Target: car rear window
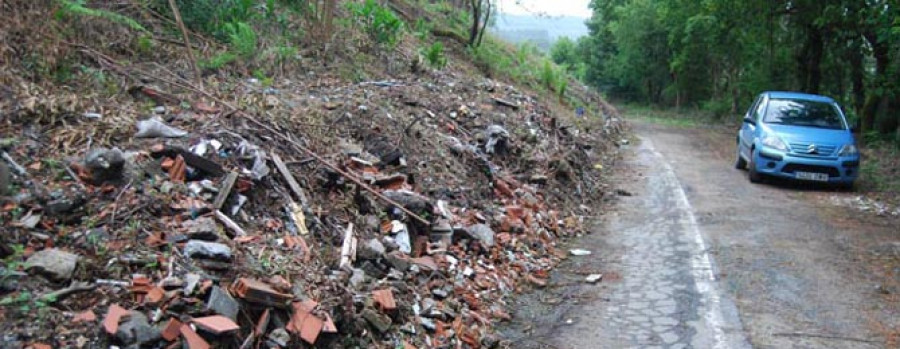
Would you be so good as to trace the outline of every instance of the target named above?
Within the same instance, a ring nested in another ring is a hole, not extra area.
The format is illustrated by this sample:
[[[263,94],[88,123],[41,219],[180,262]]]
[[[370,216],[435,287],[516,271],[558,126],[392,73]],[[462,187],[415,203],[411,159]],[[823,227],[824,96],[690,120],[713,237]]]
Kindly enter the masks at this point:
[[[837,109],[833,104],[824,102],[789,99],[771,99],[767,107],[764,122],[768,123],[835,129],[845,129],[845,126]]]

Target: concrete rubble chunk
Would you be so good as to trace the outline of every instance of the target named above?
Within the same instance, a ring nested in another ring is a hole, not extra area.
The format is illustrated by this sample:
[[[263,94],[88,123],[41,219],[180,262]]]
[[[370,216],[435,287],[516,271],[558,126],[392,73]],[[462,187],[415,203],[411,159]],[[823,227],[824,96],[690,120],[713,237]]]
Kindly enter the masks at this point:
[[[486,247],[492,247],[494,243],[495,232],[488,225],[484,224],[478,224],[467,227],[467,232],[474,238],[478,240]]]
[[[148,317],[139,311],[131,311],[126,320],[119,325],[115,333],[115,337],[118,341],[127,346],[135,345],[139,346],[151,344],[161,339],[161,333],[159,329],[150,325]]]
[[[231,248],[224,244],[197,240],[190,240],[185,244],[183,252],[186,257],[193,258],[217,259],[224,260],[230,260],[232,256]]]
[[[365,242],[360,248],[357,253],[357,257],[361,259],[375,260],[383,257],[386,252],[386,247],[377,239],[373,238]]]
[[[401,272],[405,272],[409,270],[410,266],[410,260],[406,255],[399,251],[393,251],[395,252],[388,253],[385,258],[388,264],[395,269]]]
[[[26,269],[45,275],[53,281],[66,281],[71,279],[76,268],[79,257],[78,255],[54,248],[39,251],[31,255],[26,262]]]
[[[363,318],[375,328],[378,332],[382,333],[387,332],[390,328],[392,322],[391,318],[384,314],[380,314],[376,310],[366,308],[361,314]]]
[[[207,241],[211,241],[212,242],[218,240],[218,226],[215,220],[210,217],[201,217],[194,220],[189,220],[182,223],[181,227],[185,230],[184,233],[191,239]]]
[[[240,306],[236,300],[224,289],[218,286],[213,286],[210,292],[210,296],[207,302],[206,309],[226,317],[232,320],[236,321]]]

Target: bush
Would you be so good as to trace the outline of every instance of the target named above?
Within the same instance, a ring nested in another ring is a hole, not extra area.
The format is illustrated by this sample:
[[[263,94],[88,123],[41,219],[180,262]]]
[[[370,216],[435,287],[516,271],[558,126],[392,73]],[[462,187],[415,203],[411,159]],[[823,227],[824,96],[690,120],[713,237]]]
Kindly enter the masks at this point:
[[[447,65],[447,59],[444,53],[443,45],[439,42],[435,42],[435,43],[429,46],[420,49],[419,53],[424,59],[431,67],[439,70],[443,68]]]
[[[175,0],[183,21],[189,29],[211,35],[222,41],[228,41],[228,34],[224,29],[227,23],[242,22],[248,22],[256,16],[255,0]],[[172,13],[167,0],[153,0],[150,7],[171,18]]]
[[[363,3],[349,2],[347,6],[357,21],[362,23],[367,34],[378,44],[391,48],[395,47],[398,43],[403,30],[403,22],[393,11],[380,5],[373,0],[367,0]]]
[[[258,39],[256,33],[250,25],[244,22],[234,22],[232,23],[227,23],[224,27],[224,29],[227,34],[230,46],[236,52],[238,56],[245,60],[249,60],[253,58],[255,54],[258,42]]]

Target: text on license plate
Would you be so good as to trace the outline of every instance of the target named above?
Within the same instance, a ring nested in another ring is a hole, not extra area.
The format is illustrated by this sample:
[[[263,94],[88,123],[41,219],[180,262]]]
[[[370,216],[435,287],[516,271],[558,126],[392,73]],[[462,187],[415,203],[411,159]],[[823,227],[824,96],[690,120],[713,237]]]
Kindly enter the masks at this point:
[[[829,175],[824,173],[804,172],[798,171],[794,173],[796,179],[804,180],[821,181],[829,181]]]

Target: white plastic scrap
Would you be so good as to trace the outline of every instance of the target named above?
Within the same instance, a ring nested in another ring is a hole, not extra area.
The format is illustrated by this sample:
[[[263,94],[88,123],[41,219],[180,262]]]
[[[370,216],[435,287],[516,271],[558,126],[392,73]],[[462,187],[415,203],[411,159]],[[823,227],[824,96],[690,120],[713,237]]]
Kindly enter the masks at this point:
[[[139,138],[157,138],[161,137],[168,138],[176,138],[186,136],[188,132],[167,125],[161,121],[156,119],[147,119],[136,122],[138,130],[134,137]]]
[[[586,256],[591,254],[592,252],[588,250],[578,249],[573,249],[569,252],[574,256]]]

